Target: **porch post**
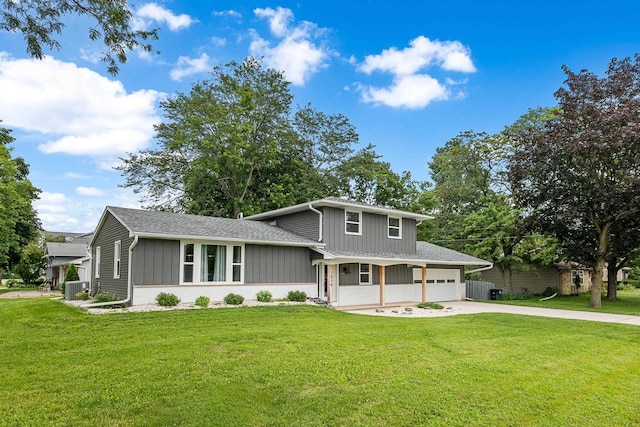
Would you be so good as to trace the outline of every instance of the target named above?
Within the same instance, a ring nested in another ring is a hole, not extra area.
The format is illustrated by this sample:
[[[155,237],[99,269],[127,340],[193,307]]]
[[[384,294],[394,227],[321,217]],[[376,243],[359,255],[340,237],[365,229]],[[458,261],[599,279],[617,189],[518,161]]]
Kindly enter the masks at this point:
[[[327,277],[328,285],[328,299],[330,304],[334,303],[333,288],[333,269],[334,265],[330,264],[328,266],[328,279]]]
[[[385,304],[385,266],[380,266],[380,306],[384,306]]]
[[[426,266],[422,266],[422,302],[426,302],[427,300],[427,275],[427,271]]]

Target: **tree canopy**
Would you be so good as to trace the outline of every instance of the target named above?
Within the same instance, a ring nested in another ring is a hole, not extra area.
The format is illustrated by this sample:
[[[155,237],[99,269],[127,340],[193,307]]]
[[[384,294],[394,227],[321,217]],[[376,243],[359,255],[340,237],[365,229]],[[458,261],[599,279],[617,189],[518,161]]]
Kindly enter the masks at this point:
[[[22,158],[11,158],[11,144],[14,140],[9,130],[0,127],[0,270],[10,269],[19,262],[23,247],[36,238],[39,224],[31,202],[38,198],[39,190],[34,187],[28,179],[29,168]]]
[[[165,118],[156,128],[157,149],[128,154],[119,168],[126,179],[125,186],[133,188],[149,208],[228,217],[258,213],[331,195],[399,207],[409,205],[419,194],[409,173],[399,174],[392,171],[389,163],[381,162],[372,145],[356,151],[359,138],[354,126],[342,114],[326,114],[306,105],[292,112],[290,86],[281,72],[264,67],[260,60],[248,58],[241,63],[232,62],[223,67],[214,67],[210,79],[194,84],[188,94],[180,93],[161,103]]]
[[[158,39],[157,29],[147,30],[132,30],[133,15],[126,0],[0,0],[0,30],[22,34],[26,44],[26,50],[29,55],[39,59],[44,58],[44,48],[60,50],[61,45],[56,36],[60,35],[65,27],[64,18],[68,15],[77,15],[89,17],[96,24],[88,28],[88,36],[91,41],[102,40],[105,48],[100,59],[107,64],[109,73],[113,75],[118,74],[118,64],[127,62],[127,53],[135,48],[150,52],[152,48],[150,41]]]
[[[591,263],[594,268],[591,305],[601,307],[602,272],[607,256],[612,250],[612,230],[622,222],[638,216],[640,205],[640,56],[636,55],[634,59],[612,60],[604,77],[600,78],[586,69],[574,74],[568,67],[562,67],[567,76],[564,86],[555,93],[559,108],[556,116],[548,121],[540,128],[512,134],[517,141],[515,151],[510,163],[510,180],[518,205],[526,210],[532,223],[540,230],[556,237],[568,258],[579,258]]]

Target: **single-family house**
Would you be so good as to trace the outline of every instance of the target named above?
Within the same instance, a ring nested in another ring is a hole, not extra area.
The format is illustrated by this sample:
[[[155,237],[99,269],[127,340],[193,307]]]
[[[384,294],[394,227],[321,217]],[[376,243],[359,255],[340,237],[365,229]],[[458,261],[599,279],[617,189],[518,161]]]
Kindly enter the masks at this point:
[[[57,289],[64,281],[67,270],[72,263],[76,266],[81,281],[89,281],[90,272],[91,270],[90,263],[91,259],[89,249],[89,244],[94,233],[48,233],[55,235],[66,235],[66,242],[46,242],[45,247],[46,277],[53,289]]]
[[[124,304],[135,305],[154,302],[160,292],[175,293],[182,301],[193,301],[201,294],[220,301],[229,293],[236,293],[253,300],[259,290],[269,290],[275,298],[284,298],[291,290],[298,290],[335,306],[378,305],[406,302],[459,300],[464,298],[464,268],[489,268],[491,263],[468,255],[417,240],[417,224],[432,218],[425,215],[329,197],[239,219],[209,217],[113,207],[106,208],[98,224],[90,246],[92,258],[91,293],[106,291],[118,294]]]

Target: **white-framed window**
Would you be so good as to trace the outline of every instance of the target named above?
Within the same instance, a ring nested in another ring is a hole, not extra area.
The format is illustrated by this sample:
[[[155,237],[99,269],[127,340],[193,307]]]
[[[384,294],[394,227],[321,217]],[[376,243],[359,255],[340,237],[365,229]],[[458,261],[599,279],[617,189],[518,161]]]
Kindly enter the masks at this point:
[[[99,245],[95,250],[95,278],[100,278],[101,258],[101,248]]]
[[[181,271],[182,283],[195,283],[199,284],[216,283],[243,283],[244,279],[244,246],[217,242],[182,242],[181,247]]]
[[[345,210],[345,234],[360,235],[362,234],[362,212],[358,211]]]
[[[359,264],[359,283],[362,284],[371,284],[371,274],[372,276],[371,264],[361,264],[363,263]]]
[[[121,240],[119,240],[114,243],[114,279],[118,279],[120,278],[121,266]]]
[[[584,286],[584,270],[571,270],[571,285],[576,286],[576,288],[580,288],[580,287]]]
[[[402,239],[402,219],[398,217],[394,217],[388,216],[388,238],[398,239]]]

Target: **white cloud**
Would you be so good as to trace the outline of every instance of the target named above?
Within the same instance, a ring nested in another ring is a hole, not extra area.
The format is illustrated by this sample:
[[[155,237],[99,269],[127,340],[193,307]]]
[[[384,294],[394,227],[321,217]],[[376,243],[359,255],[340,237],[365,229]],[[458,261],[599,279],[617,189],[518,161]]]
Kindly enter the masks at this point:
[[[217,37],[215,36],[211,38],[212,43],[216,46],[221,47],[225,46],[227,43],[227,39],[223,37]]]
[[[228,16],[236,18],[242,18],[242,15],[238,12],[234,10],[226,10],[224,11],[216,11],[212,12],[213,17],[214,16]]]
[[[79,195],[97,197],[104,196],[105,192],[102,190],[95,187],[91,187],[80,186],[76,187],[76,191]]]
[[[320,68],[324,66],[331,53],[327,48],[314,42],[327,31],[308,21],[302,21],[295,26],[291,26],[294,16],[290,9],[280,7],[276,9],[268,8],[263,9],[258,8],[253,11],[258,18],[269,20],[270,33],[279,41],[273,47],[270,41],[263,38],[253,29],[250,33],[252,40],[249,50],[254,57],[263,57],[266,65],[284,72],[285,76],[292,84],[301,86]]]
[[[205,52],[198,58],[192,58],[184,56],[180,56],[176,65],[170,72],[171,79],[175,81],[179,81],[184,77],[208,71],[212,68],[209,57]]]
[[[453,85],[454,80],[448,77],[442,83],[424,71],[432,67],[437,67],[444,71],[470,73],[477,71],[470,56],[470,50],[458,41],[433,41],[423,36],[420,36],[410,42],[410,46],[401,50],[394,47],[383,50],[379,55],[368,55],[357,69],[369,75],[377,71],[388,73],[393,76],[392,82],[387,88],[380,88],[368,86],[361,86],[362,98],[364,102],[378,103],[393,107],[422,108],[434,101],[446,100],[451,98],[451,92],[449,86]],[[460,92],[453,97],[459,97]]]
[[[42,152],[89,156],[100,164],[106,165],[128,152],[135,152],[148,146],[154,134],[153,124],[160,122],[155,109],[156,102],[165,95],[152,90],[142,90],[128,94],[121,82],[110,80],[86,68],[47,57],[43,60],[27,59],[14,60],[7,53],[0,53],[0,114],[6,125],[26,131],[42,134],[48,141],[38,146]]]
[[[198,21],[185,14],[176,15],[170,10],[166,9],[155,3],[146,3],[135,11],[133,22],[133,30],[146,30],[150,28],[154,22],[161,23],[165,23],[170,30],[176,32],[184,28],[186,28]]]

